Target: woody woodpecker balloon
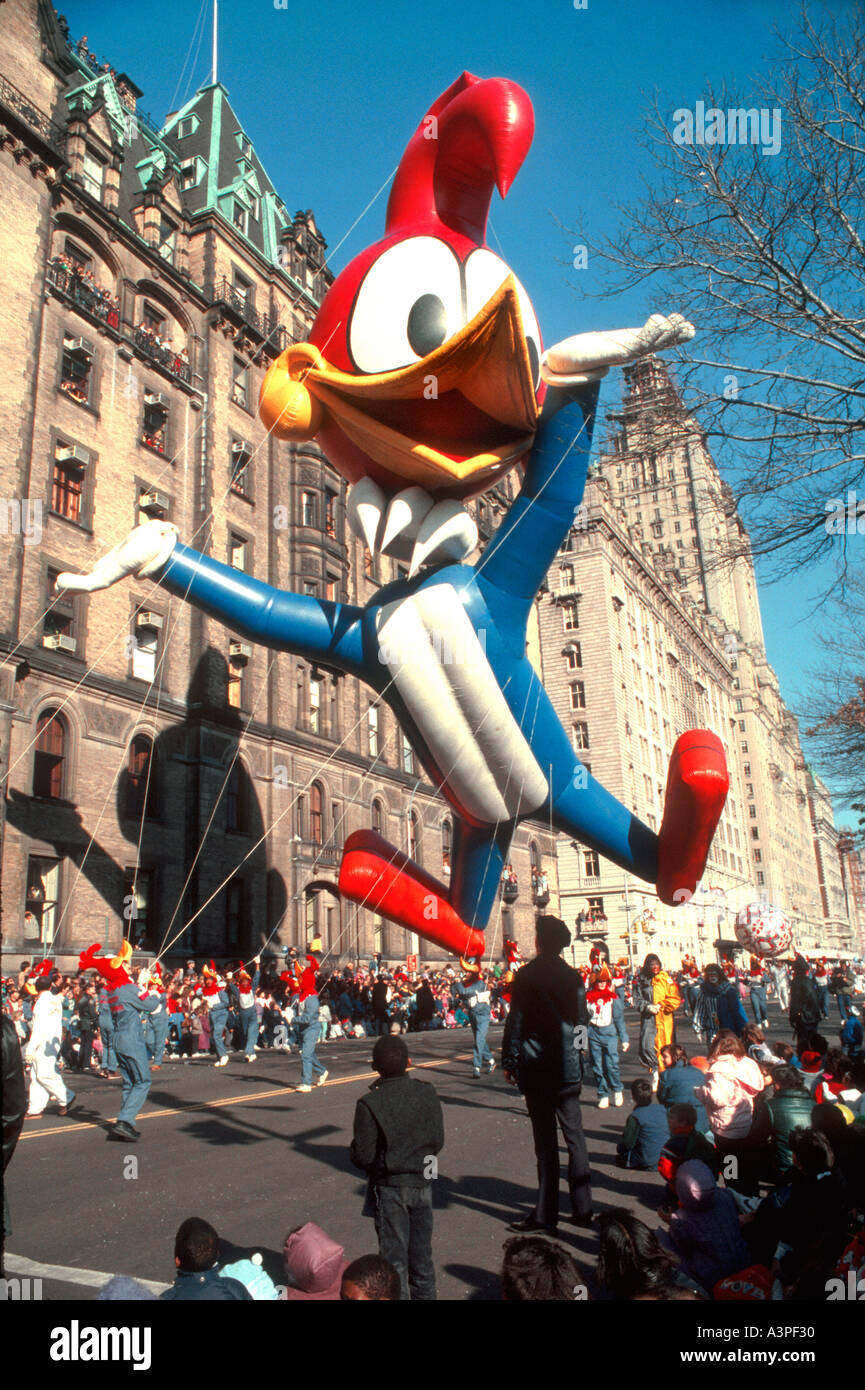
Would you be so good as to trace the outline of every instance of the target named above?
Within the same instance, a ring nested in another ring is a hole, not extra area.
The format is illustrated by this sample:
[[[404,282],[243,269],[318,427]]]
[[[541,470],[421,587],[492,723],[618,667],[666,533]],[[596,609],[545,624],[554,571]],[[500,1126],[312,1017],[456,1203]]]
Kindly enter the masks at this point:
[[[355,258],[330,287],[306,343],[290,347],[269,369],[261,390],[260,415],[275,436],[294,441],[314,437],[350,484],[348,522],[373,551],[407,559],[409,576],[383,587],[363,608],[282,591],[182,545],[170,523],[148,521],[85,577],[60,576],[60,589],[97,589],[128,573],[147,576],[247,638],[358,677],[392,707],[426,772],[454,809],[452,873],[441,883],[371,830],[358,830],[346,840],[338,884],[343,895],[462,957],[479,956],[515,828],[525,818],[538,816],[651,884],[666,905],[687,900],[697,887],[728,790],[723,745],[706,729],[683,733],[672,752],[662,827],[656,835],[585,770],[526,655],[526,625],[535,597],[583,499],[600,378],[613,366],[690,339],[695,330],[678,315],[653,317],[640,329],[578,335],[544,351],[529,296],[509,266],[486,246],[487,214],[494,189],[506,196],[530,147],[535,119],[527,93],[510,81],[463,74],[430,108],[406,148],[390,193],[384,237]],[[521,466],[522,488],[479,559],[465,563],[477,544],[477,528],[462,503]]]

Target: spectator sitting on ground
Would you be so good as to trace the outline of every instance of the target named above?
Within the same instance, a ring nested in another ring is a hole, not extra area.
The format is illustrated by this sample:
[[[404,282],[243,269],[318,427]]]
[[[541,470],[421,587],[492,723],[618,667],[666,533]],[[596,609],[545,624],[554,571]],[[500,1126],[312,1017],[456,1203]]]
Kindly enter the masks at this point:
[[[687,1104],[693,1106],[696,1112],[696,1126],[703,1135],[710,1133],[709,1121],[704,1107],[695,1097],[694,1090],[704,1084],[704,1073],[689,1060],[688,1054],[684,1048],[674,1043],[662,1048],[660,1054],[664,1069],[661,1073],[658,1086],[657,1100],[666,1109],[676,1104]]]
[[[285,1239],[283,1251],[285,1271],[288,1284],[284,1297],[288,1301],[338,1301],[341,1296],[341,1283],[348,1264],[344,1257],[344,1250],[315,1223],[309,1222],[291,1231]]]
[[[340,1292],[340,1301],[399,1301],[401,1294],[400,1279],[395,1267],[379,1255],[368,1255],[359,1258],[347,1266],[342,1276]]]
[[[662,1247],[649,1227],[625,1208],[617,1208],[602,1212],[598,1221],[600,1247],[596,1275],[603,1297],[618,1300],[628,1300],[639,1297],[663,1297],[671,1286],[696,1292],[698,1296],[705,1296],[705,1291],[680,1271],[674,1257]]]
[[[174,1285],[159,1297],[164,1301],[251,1301],[251,1296],[243,1284],[236,1279],[221,1276],[218,1263],[218,1234],[210,1224],[199,1218],[189,1218],[179,1226],[175,1240],[175,1262],[177,1273]]]
[[[705,1135],[697,1130],[697,1114],[695,1106],[685,1103],[678,1103],[669,1107],[667,1113],[670,1130],[670,1136],[662,1150],[658,1166],[659,1172],[666,1179],[668,1191],[664,1209],[671,1212],[678,1206],[678,1197],[675,1186],[676,1175],[682,1163],[695,1159],[702,1160],[717,1178],[720,1170],[720,1158],[714,1146]]]
[[[635,1107],[627,1121],[621,1139],[617,1145],[617,1166],[635,1169],[653,1170],[657,1167],[663,1147],[669,1136],[669,1128],[664,1107],[655,1103],[651,1083],[648,1079],[640,1078],[631,1083],[631,1093]]]
[[[799,1071],[791,1066],[778,1066],[773,1071],[774,1094],[765,1102],[770,1122],[770,1131],[767,1141],[771,1148],[763,1175],[776,1185],[788,1182],[793,1161],[790,1137],[794,1130],[810,1124],[812,1101],[804,1085]]]
[[[578,1267],[568,1252],[560,1245],[537,1236],[517,1236],[505,1241],[502,1271],[502,1299],[506,1301],[562,1301],[585,1300],[588,1296],[586,1283]]]
[[[667,1218],[660,1212],[661,1218],[669,1221],[669,1237],[673,1248],[681,1257],[683,1270],[709,1291],[722,1278],[746,1267],[750,1262],[750,1253],[741,1231],[736,1201],[731,1191],[718,1188],[713,1172],[701,1160],[690,1160],[680,1166],[676,1176],[676,1190],[680,1207]]]

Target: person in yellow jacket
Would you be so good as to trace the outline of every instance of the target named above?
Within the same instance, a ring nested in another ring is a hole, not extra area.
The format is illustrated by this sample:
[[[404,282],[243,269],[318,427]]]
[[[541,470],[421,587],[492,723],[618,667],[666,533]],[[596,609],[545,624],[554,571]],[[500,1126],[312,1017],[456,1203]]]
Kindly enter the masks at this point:
[[[660,1072],[663,1068],[660,1051],[674,1041],[674,1013],[682,1004],[680,992],[674,980],[664,971],[658,955],[649,954],[634,981],[634,1002],[640,1010],[641,1024],[639,1051],[640,1061],[652,1072],[652,1090],[657,1090]]]

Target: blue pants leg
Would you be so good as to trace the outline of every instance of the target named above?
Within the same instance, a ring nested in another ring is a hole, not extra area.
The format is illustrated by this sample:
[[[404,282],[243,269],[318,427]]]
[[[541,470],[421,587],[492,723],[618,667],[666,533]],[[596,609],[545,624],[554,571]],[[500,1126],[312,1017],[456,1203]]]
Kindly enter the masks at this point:
[[[211,1014],[212,1035],[218,1058],[228,1055],[223,1036],[223,1033],[227,1023],[228,1013],[227,1009],[212,1009]]]
[[[116,1119],[132,1126],[150,1090],[151,1079],[146,1059],[117,1054],[117,1064],[122,1080],[121,1108]]]
[[[259,1029],[258,1018],[256,1008],[248,1009],[241,1012],[241,1020],[244,1031],[244,1051],[247,1056],[255,1056],[255,1046],[257,1041]]]
[[[484,1063],[490,1064],[494,1059],[486,1041],[491,1017],[489,1012],[485,1011],[479,1015],[476,1010],[472,1012],[470,1019],[474,1040],[473,1066],[475,1071],[480,1071]]]
[[[756,1023],[760,1027],[767,1019],[767,999],[765,990],[752,988],[750,996],[752,1012]]]
[[[627,1044],[629,1040],[625,1019],[625,1010],[623,993],[617,991],[615,1000],[612,1006],[612,1019],[619,1041],[623,1044]]]
[[[168,1014],[164,1011],[157,1014],[151,1014],[147,1016],[146,1031],[146,1041],[148,1057],[155,1065],[161,1065],[163,1061],[168,1031]]]
[[[303,1025],[301,1046],[301,1085],[312,1085],[313,1073],[320,1075],[324,1073],[326,1069],[319,1060],[315,1053],[319,1030],[319,1020],[317,1019]]]
[[[851,1010],[851,995],[839,992],[836,996],[838,1004],[839,1012],[842,1023],[850,1016]]]
[[[99,1027],[103,1046],[102,1061],[102,1065],[105,1070],[114,1071],[117,1069],[117,1061],[114,1049],[114,1028]]]
[[[590,1026],[588,1030],[589,1050],[597,1086],[599,1098],[608,1097],[613,1093],[621,1092],[622,1086],[618,1058],[618,1036],[614,1025],[611,1024],[604,1028]]]

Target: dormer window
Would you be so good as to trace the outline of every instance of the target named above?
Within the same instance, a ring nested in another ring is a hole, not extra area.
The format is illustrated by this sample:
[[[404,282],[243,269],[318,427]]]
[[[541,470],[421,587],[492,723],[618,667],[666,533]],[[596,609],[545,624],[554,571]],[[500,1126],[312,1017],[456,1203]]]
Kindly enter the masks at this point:
[[[103,191],[105,168],[104,162],[87,148],[84,155],[82,178],[84,188],[96,199],[101,199]]]
[[[183,139],[193,134],[197,128],[198,122],[195,116],[191,115],[183,118],[178,124],[177,129],[177,139]]]
[[[234,225],[242,234],[246,235],[248,230],[248,212],[244,205],[239,201],[235,199],[233,205],[232,219]]]

